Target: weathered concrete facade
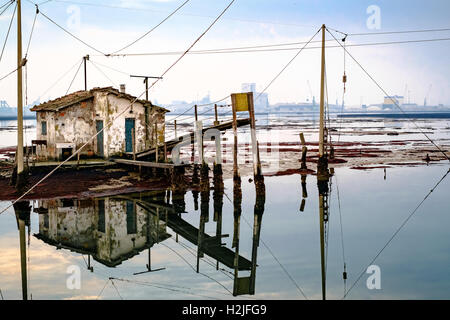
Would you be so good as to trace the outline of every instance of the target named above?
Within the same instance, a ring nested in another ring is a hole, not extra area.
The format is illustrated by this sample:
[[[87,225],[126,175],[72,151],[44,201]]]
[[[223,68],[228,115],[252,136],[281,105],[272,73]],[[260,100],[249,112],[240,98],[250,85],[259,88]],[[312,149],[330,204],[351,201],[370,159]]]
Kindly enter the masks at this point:
[[[31,109],[37,113],[37,126],[36,155],[38,161],[53,160],[60,160],[66,158],[86,143],[88,143],[81,152],[81,157],[94,157],[107,158],[124,153],[133,153],[133,142],[137,153],[153,146],[158,139],[160,145],[164,143],[165,117],[166,109],[153,105],[148,100],[137,100],[132,96],[110,87],[105,88],[95,88],[88,91],[79,91],[51,101],[36,106]],[[102,132],[95,137],[91,138],[100,131]]]

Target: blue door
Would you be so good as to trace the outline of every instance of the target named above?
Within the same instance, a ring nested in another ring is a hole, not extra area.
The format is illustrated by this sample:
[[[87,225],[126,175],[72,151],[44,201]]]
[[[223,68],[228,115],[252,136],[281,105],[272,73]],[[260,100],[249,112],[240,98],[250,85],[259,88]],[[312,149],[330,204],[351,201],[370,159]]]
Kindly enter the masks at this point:
[[[104,148],[103,137],[103,133],[102,128],[103,130],[103,121],[101,120],[97,120],[96,123],[96,127],[97,133],[100,132],[97,136],[97,154],[99,157],[103,157],[104,155]]]
[[[133,136],[133,130],[135,127],[135,119],[133,118],[126,118],[125,121],[125,152],[132,152],[133,150],[133,140],[132,142]]]

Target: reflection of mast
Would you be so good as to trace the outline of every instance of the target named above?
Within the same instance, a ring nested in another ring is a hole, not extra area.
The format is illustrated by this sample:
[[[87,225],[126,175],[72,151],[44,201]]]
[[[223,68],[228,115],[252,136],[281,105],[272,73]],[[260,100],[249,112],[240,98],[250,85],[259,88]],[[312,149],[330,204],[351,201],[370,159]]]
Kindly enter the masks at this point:
[[[235,247],[235,257],[234,264],[235,268],[234,273],[234,279],[233,294],[234,296],[246,294],[255,294],[255,293],[257,258],[257,252],[259,245],[262,217],[264,212],[265,200],[265,187],[263,175],[255,175],[256,200],[254,210],[253,238],[250,276],[246,277],[238,277],[239,265],[239,239],[241,209],[242,195],[240,179],[234,179],[234,226],[233,247]]]
[[[200,258],[204,257],[203,248],[204,244],[205,230],[205,223],[209,221],[209,203],[210,197],[209,174],[209,168],[206,166],[202,166],[201,172],[200,187],[200,193],[201,197],[200,210],[201,210],[198,236],[197,259],[197,273],[199,270]]]
[[[26,254],[25,231],[25,226],[30,227],[30,212],[31,208],[28,201],[21,201],[13,204],[15,212],[18,225],[20,242],[21,269],[22,283],[22,292],[23,300],[28,300],[27,285],[27,271]]]
[[[154,240],[151,234],[151,214],[148,210],[147,213],[147,231],[147,235],[148,255],[148,264],[146,264],[147,270],[145,271],[134,273],[134,275],[142,274],[144,273],[160,271],[165,269],[164,267],[162,268],[152,269],[151,266],[151,247],[153,246]],[[159,230],[159,215],[158,218],[158,223],[156,226],[156,233],[158,236]]]
[[[214,184],[213,198],[214,202],[213,207],[214,205],[214,215],[213,219],[216,223],[216,231],[217,245],[220,246],[223,244],[221,239],[222,235],[222,213],[223,205],[224,187],[222,171],[220,166],[220,170],[216,170],[217,167],[215,166],[213,182]],[[219,261],[217,261],[216,266],[216,270],[220,269],[219,268]]]
[[[233,296],[240,294],[239,288],[241,287],[240,283],[243,281],[238,278],[239,264],[239,243],[240,223],[240,219],[242,210],[241,206],[242,202],[242,197],[241,180],[239,175],[235,175],[233,181],[234,181],[233,194],[234,223],[234,230],[233,234],[232,247],[235,248],[234,269],[234,275]]]
[[[255,176],[256,200],[254,210],[254,219],[253,234],[252,257],[252,266],[250,278],[250,294],[254,294],[255,292],[256,277],[257,255],[257,250],[259,246],[260,235],[262,218],[264,212],[265,202],[265,191],[264,176],[260,175]]]

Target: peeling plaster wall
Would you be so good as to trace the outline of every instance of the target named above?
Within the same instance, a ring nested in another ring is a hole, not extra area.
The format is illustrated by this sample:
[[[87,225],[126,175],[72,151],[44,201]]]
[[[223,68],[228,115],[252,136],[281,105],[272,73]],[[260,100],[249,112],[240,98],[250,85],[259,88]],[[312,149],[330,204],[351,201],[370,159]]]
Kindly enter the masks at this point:
[[[105,148],[105,157],[108,157],[125,153],[125,122],[127,118],[131,118],[135,120],[136,152],[140,152],[153,145],[154,141],[152,134],[154,130],[154,122],[158,123],[159,138],[164,144],[165,117],[164,113],[155,108],[148,108],[148,126],[146,125],[145,116],[145,107],[140,103],[135,102],[129,110],[125,110],[131,105],[128,99],[118,97],[113,94],[108,94],[106,102],[98,103],[95,106],[102,106],[98,109],[100,112],[99,120],[101,118],[105,119],[105,124],[114,118],[114,121],[106,131],[104,136]],[[100,101],[100,98],[96,98],[96,101]],[[100,92],[96,94],[102,94]]]
[[[63,207],[63,202],[60,200],[43,201],[40,206],[48,208],[48,213],[39,215],[39,233],[60,244],[89,251],[94,251],[96,247],[96,241],[94,231],[98,222],[98,216],[95,214],[93,206],[89,204],[93,200],[74,200],[74,205],[69,207]],[[48,229],[45,225],[45,219],[48,219]]]
[[[105,236],[98,239],[97,255],[101,260],[114,261],[121,260],[121,257],[125,257],[129,255],[134,255],[134,250],[141,250],[147,246],[147,213],[142,209],[137,207],[133,202],[134,206],[136,221],[136,233],[132,233],[128,234],[127,229],[127,218],[126,209],[127,201],[113,200],[115,199],[108,198],[105,202]]]
[[[38,120],[37,137],[38,140],[47,140],[47,147],[39,147],[37,151],[38,160],[56,160],[62,157],[61,149],[57,149],[57,143],[66,143],[73,144],[76,150],[89,140],[89,138],[96,133],[95,128],[95,123],[93,119],[94,111],[94,107],[92,99],[72,105],[59,111],[41,111],[37,112],[37,122]],[[82,155],[90,156],[94,155],[96,149],[95,140],[83,149]],[[47,136],[42,135],[41,121],[47,121]]]
[[[136,227],[136,233],[127,233],[127,201],[105,198],[105,222],[105,233],[99,231],[99,211],[96,199],[80,200],[73,200],[73,206],[63,206],[63,200],[42,200],[38,201],[38,207],[47,208],[49,213],[39,214],[39,233],[50,240],[68,247],[92,252],[95,258],[113,263],[132,257],[136,252],[148,247],[148,234],[151,238],[151,244],[162,235],[166,234],[166,226],[162,219],[158,222],[158,218],[134,204]],[[48,220],[48,226],[45,225]]]
[[[75,146],[72,152],[78,149],[97,133],[96,121],[103,120],[103,149],[105,158],[125,153],[125,118],[135,118],[136,153],[155,145],[156,139],[154,126],[157,122],[158,138],[160,146],[164,143],[165,129],[165,114],[157,108],[148,108],[148,127],[145,119],[146,115],[145,108],[141,103],[135,102],[130,110],[126,110],[131,103],[128,99],[114,95],[106,91],[99,91],[94,93],[94,98],[73,105],[58,111],[37,111],[37,140],[47,140],[47,146],[38,146],[36,153],[38,161],[53,160],[60,160],[62,155],[61,150],[56,148],[58,143],[67,143]],[[97,138],[94,138],[82,151],[80,155],[90,157],[98,154]],[[47,121],[47,135],[42,135],[41,121]],[[113,121],[111,125],[107,127],[109,121]]]

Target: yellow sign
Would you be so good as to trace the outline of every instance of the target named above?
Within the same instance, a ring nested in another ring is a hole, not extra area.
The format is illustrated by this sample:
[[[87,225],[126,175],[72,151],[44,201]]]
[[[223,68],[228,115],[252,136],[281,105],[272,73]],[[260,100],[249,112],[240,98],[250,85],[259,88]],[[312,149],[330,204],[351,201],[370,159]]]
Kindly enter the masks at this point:
[[[248,94],[246,93],[237,93],[231,95],[234,108],[236,112],[248,111],[249,109],[249,103]]]

